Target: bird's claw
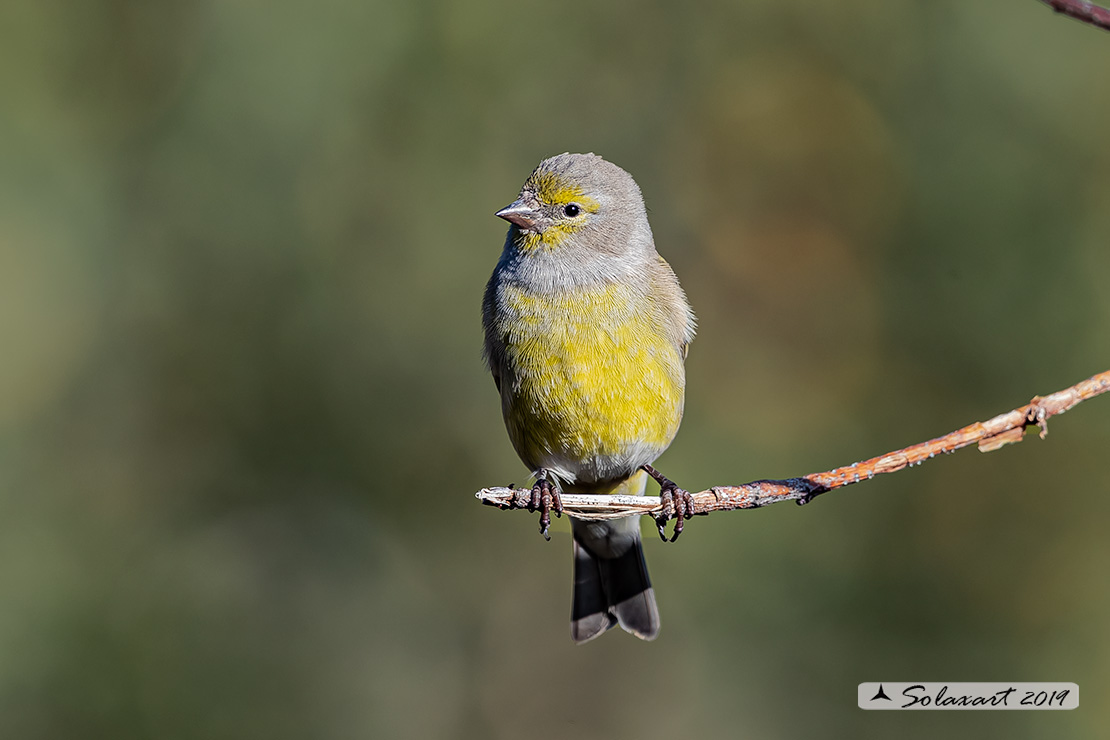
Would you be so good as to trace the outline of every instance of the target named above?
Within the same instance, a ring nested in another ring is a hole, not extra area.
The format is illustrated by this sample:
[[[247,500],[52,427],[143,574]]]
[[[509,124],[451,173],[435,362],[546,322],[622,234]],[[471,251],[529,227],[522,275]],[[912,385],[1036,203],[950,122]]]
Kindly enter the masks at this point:
[[[660,493],[661,507],[659,516],[655,519],[660,536],[663,541],[668,541],[665,533],[665,524],[672,518],[676,519],[672,536],[669,541],[674,543],[683,532],[685,520],[693,516],[695,512],[693,498],[689,492],[683,489],[649,465],[643,465],[643,469],[660,484]]]
[[[541,473],[531,491],[531,498],[528,508],[529,512],[540,511],[539,529],[545,540],[550,541],[549,527],[551,520],[550,515],[553,510],[560,518],[563,512],[563,507],[560,494],[556,486]]]
[[[661,489],[660,495],[662,506],[661,515],[656,520],[658,530],[663,541],[669,541],[665,533],[665,525],[670,518],[675,518],[675,524],[673,533],[669,540],[671,542],[675,542],[684,530],[684,521],[694,515],[694,505],[692,495],[672,482],[668,481],[669,485],[664,485]]]

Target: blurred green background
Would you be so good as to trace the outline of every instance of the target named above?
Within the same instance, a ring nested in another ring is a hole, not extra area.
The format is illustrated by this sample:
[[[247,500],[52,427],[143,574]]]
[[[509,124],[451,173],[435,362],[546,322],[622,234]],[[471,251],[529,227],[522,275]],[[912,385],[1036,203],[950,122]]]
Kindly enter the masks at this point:
[[[7,0],[0,9],[0,738],[307,738],[926,737],[1091,738],[1110,734],[1110,595],[1105,570],[1110,551],[1110,399],[1095,399],[1052,423],[1051,436],[986,455],[971,451],[827,496],[802,509],[785,505],[696,519],[677,545],[646,540],[664,625],[654,644],[617,632],[577,649],[569,642],[570,544],[564,519],[546,544],[532,516],[480,507],[477,488],[527,480],[503,430],[497,397],[480,359],[479,301],[507,229],[496,217],[540,158],[564,151],[596,151],[634,173],[647,199],[659,249],[674,265],[701,319],[691,352],[685,425],[659,467],[689,489],[815,472],[935,436],[1110,368],[1110,35],[1054,15],[1034,0],[635,3],[274,1]],[[1073,712],[862,712],[854,706],[857,682],[880,680],[1078,681],[1082,708]]]

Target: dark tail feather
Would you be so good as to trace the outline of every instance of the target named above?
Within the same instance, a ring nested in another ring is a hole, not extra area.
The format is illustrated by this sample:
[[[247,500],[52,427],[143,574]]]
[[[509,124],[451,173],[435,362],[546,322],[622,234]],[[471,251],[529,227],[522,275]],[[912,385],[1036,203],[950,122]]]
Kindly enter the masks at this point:
[[[574,587],[571,628],[573,641],[578,645],[595,638],[616,624],[616,617],[609,613],[598,559],[593,556],[575,540],[573,544],[574,560]]]
[[[651,640],[657,636],[660,624],[658,610],[645,563],[641,543],[638,538],[623,554],[615,558],[599,558],[591,553],[575,539],[574,544],[575,565],[574,570],[575,584],[572,611],[572,638],[576,644],[589,641],[619,623],[622,628],[642,639]]]
[[[638,538],[624,555],[615,559],[598,561],[610,609],[623,629],[645,640],[654,640],[659,633],[660,622],[657,605],[648,574],[641,543]]]

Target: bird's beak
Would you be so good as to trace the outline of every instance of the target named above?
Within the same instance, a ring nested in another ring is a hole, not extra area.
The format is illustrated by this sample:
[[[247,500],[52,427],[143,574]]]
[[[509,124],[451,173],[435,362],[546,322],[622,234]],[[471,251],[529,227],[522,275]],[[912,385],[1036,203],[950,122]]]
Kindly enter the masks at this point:
[[[542,215],[523,199],[519,199],[508,206],[498,211],[495,215],[512,223],[525,230],[533,230]]]

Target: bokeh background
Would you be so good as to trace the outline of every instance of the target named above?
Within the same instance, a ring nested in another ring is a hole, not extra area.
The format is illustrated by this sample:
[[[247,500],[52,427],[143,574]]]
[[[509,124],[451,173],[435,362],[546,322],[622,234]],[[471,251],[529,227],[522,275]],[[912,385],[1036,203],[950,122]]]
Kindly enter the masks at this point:
[[[673,264],[699,313],[683,430],[658,465],[689,489],[815,472],[926,439],[1069,385],[1110,365],[1110,35],[1055,15],[1034,0],[899,0],[595,3],[502,2],[9,0],[0,5],[0,730],[2,738],[393,738],[930,737],[1091,738],[1110,734],[1110,539],[1110,399],[1095,399],[1053,422],[1050,436],[984,456],[972,450],[824,497],[806,508],[783,505],[695,520],[677,545],[646,540],[665,628],[649,645],[617,631],[581,648],[569,642],[570,546],[565,520],[545,544],[532,516],[478,506],[477,488],[527,480],[502,428],[497,397],[480,359],[479,300],[507,229],[496,217],[540,158],[567,150],[598,152],[634,173],[645,194],[660,250]],[[1082,707],[1075,712],[875,713],[855,708],[856,683],[880,680],[1078,681]]]

